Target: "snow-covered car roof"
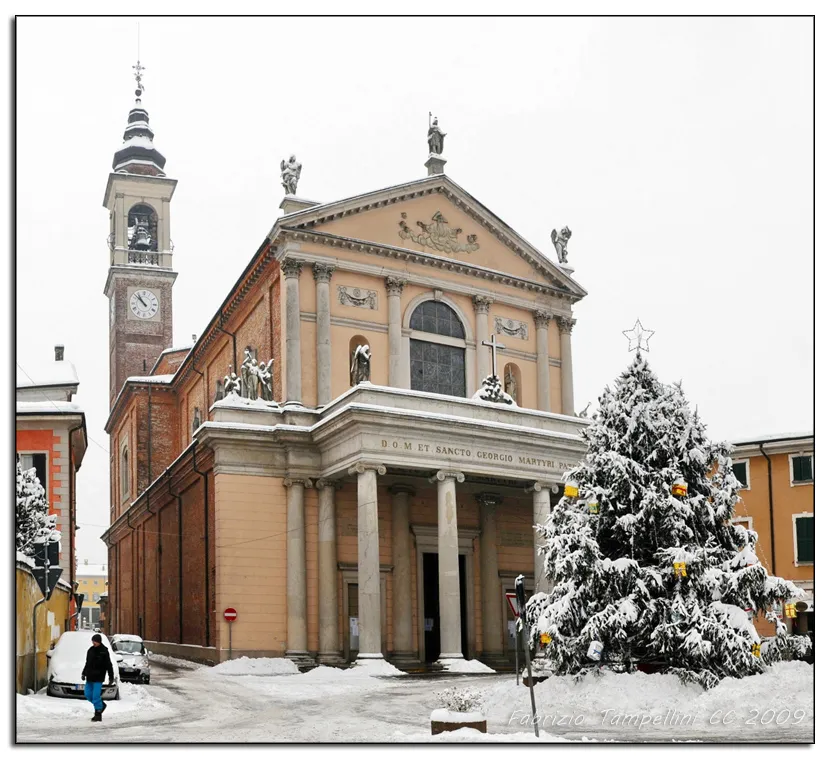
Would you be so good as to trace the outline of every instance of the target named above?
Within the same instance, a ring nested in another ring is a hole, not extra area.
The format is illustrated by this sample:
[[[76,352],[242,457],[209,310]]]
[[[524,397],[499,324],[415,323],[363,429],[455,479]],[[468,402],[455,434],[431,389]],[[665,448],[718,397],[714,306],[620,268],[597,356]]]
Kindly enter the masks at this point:
[[[132,634],[114,634],[110,637],[112,641],[134,641],[143,643],[143,639],[139,636]]]

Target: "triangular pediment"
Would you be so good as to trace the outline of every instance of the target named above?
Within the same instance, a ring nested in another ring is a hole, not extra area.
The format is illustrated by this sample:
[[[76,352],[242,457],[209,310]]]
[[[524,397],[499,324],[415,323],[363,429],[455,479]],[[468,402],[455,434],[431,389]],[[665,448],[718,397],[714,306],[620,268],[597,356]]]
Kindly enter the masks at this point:
[[[471,195],[444,174],[423,179],[336,202],[318,205],[286,216],[278,221],[277,228],[292,228],[437,256],[567,291],[578,299],[587,293],[567,273],[544,255]]]

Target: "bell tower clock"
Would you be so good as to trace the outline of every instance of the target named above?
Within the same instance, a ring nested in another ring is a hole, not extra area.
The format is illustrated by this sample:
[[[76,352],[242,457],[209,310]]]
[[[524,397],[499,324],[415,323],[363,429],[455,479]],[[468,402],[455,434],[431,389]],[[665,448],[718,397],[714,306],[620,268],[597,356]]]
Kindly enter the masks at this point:
[[[170,204],[177,182],[163,173],[166,158],[155,148],[148,113],[141,103],[143,67],[138,63],[134,66],[137,85],[135,103],[129,114],[122,146],[115,154],[104,197],[104,205],[109,211],[109,236],[110,264],[104,293],[109,298],[110,402],[111,406],[127,377],[148,375],[162,351],[172,346],[172,287],[177,275],[172,268],[172,245],[170,239]]]

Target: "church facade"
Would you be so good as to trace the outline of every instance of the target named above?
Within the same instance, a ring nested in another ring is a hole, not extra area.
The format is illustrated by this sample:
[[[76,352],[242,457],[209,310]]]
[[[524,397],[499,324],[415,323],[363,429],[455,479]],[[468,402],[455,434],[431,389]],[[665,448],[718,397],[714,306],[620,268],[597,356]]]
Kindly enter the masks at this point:
[[[104,205],[110,210],[111,254],[106,293],[110,300],[111,350],[111,526],[103,536],[109,548],[109,632],[141,634],[156,652],[217,662],[232,656],[288,656],[302,667],[384,658],[410,671],[467,657],[502,666],[510,660],[513,641],[505,592],[521,572],[532,589],[544,581],[534,525],[545,518],[567,471],[584,452],[579,433],[587,422],[574,414],[570,339],[573,305],[585,296],[561,254],[555,264],[444,173],[443,132],[431,126],[426,177],[334,202],[316,203],[296,196],[301,167],[294,157],[283,163],[284,211],[192,346],[172,348],[173,259],[169,241],[174,181],[164,174],[164,159],[154,146],[147,113],[137,99],[109,179]],[[487,392],[479,391],[492,374],[504,381]],[[235,608],[237,621],[225,623],[224,609]]]

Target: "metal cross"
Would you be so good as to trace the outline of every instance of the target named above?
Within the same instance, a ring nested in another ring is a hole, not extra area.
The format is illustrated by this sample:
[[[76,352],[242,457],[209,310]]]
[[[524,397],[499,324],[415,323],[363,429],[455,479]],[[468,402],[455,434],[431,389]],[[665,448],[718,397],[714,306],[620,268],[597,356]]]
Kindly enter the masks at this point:
[[[491,341],[482,341],[482,345],[491,348],[492,354],[492,362],[493,368],[492,375],[497,376],[497,350],[505,348],[505,345],[497,342],[496,343],[495,334],[491,334]]]
[[[623,331],[623,335],[629,340],[629,351],[642,349],[649,352],[648,341],[653,335],[655,331],[644,329],[638,318],[632,329]]]
[[[142,71],[146,69],[141,65],[140,60],[132,67],[135,71],[135,77],[137,84],[138,89],[144,90],[144,87],[141,81],[142,77]]]

